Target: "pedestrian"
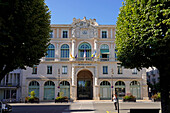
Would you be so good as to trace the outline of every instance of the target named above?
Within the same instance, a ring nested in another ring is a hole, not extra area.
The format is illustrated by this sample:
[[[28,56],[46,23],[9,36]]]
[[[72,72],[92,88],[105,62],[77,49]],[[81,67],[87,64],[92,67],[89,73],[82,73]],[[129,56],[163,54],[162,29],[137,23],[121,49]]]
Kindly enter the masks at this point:
[[[115,94],[114,93],[113,100],[115,106],[115,110],[117,110],[117,106],[118,102],[117,95]]]

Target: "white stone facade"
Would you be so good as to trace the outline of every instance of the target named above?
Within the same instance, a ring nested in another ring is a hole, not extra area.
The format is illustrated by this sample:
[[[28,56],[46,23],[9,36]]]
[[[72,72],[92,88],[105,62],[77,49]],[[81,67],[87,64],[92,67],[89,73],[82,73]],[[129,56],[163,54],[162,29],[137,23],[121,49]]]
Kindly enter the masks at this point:
[[[22,89],[22,99],[29,95],[29,88],[30,82],[34,81],[38,82],[37,90],[40,101],[47,100],[51,100],[57,97],[59,92],[63,92],[64,95],[74,100],[79,99],[91,99],[95,100],[106,99],[111,99],[111,95],[117,93],[121,97],[128,93],[132,93],[137,96],[141,99],[148,99],[148,96],[146,80],[146,73],[145,69],[138,71],[134,69],[126,69],[120,66],[120,62],[116,60],[115,51],[115,25],[99,25],[95,19],[91,19],[87,20],[84,16],[84,19],[73,19],[73,24],[60,24],[62,25],[55,24],[50,26],[53,31],[52,36],[50,43],[53,45],[48,57],[43,57],[40,64],[34,69],[29,67],[25,70],[23,70]],[[45,82],[52,81],[51,86]],[[95,57],[90,56],[94,53]],[[63,81],[68,81],[66,82],[60,83]],[[66,49],[68,45],[69,49]],[[33,73],[33,70],[37,72]],[[44,86],[50,86],[49,88]],[[51,95],[48,93],[51,92]],[[66,46],[62,46],[65,44]]]
[[[2,80],[0,84],[0,100],[4,101],[5,102],[19,102],[21,98],[21,88],[22,80],[21,82],[22,78],[21,74],[22,70],[21,69],[17,69],[13,71],[6,75]]]

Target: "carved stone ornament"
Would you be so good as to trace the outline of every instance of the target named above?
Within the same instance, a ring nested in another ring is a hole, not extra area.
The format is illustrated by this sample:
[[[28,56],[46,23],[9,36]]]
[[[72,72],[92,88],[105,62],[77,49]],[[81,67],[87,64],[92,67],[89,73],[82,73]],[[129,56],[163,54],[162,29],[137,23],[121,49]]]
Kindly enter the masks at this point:
[[[96,19],[91,20],[93,19],[91,19],[87,20],[85,16],[82,20],[74,18],[73,17],[72,30],[72,37],[81,38],[90,38],[97,37],[98,33],[97,34],[97,30],[98,22],[97,24]]]

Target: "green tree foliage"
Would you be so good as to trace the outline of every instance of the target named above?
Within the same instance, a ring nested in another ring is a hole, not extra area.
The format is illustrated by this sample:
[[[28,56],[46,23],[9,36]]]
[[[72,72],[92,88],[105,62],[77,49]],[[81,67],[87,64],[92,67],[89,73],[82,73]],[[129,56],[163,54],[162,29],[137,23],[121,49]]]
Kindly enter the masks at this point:
[[[170,70],[169,72],[170,66],[170,31],[169,27],[170,23],[170,2],[167,0],[125,0],[122,7],[120,9],[120,13],[118,17],[116,32],[116,40],[117,52],[118,60],[122,62],[122,65],[128,68],[135,68],[140,69],[143,67],[147,67],[154,66],[158,69],[160,73],[160,77],[162,104],[162,109],[163,113],[169,113],[168,106],[168,104],[170,109],[170,101],[169,96],[170,88],[170,82],[168,81],[170,77]]]
[[[46,4],[45,6],[44,0],[0,0],[0,32],[0,82],[6,74],[15,69],[19,68],[24,69],[25,66],[30,66],[31,68],[34,64],[38,64],[40,62],[40,58],[46,55],[46,53],[49,41],[50,23],[50,13],[48,8]]]

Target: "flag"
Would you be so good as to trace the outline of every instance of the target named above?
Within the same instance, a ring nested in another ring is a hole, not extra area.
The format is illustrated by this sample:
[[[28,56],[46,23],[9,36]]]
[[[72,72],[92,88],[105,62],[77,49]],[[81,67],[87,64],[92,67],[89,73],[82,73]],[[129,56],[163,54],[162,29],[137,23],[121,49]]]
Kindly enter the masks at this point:
[[[94,52],[91,56],[93,59],[95,57],[96,53],[96,51],[94,51]]]
[[[74,58],[71,53],[70,56],[72,58]]]
[[[77,53],[75,57],[76,59],[77,57]]]
[[[98,59],[100,56],[100,52],[97,57]]]
[[[84,56],[82,57],[86,58],[86,50],[84,50]]]

